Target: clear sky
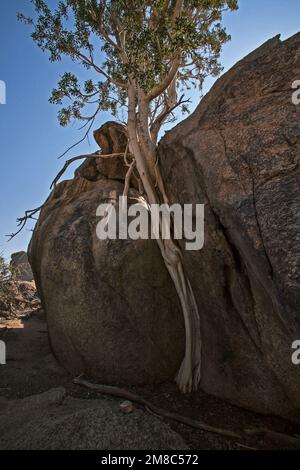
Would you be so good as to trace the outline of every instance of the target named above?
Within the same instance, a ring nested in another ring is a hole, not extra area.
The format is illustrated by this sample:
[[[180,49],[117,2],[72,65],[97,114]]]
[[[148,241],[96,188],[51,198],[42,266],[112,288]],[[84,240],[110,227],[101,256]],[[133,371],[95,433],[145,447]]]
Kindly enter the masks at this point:
[[[30,27],[19,23],[16,19],[17,10],[28,14],[33,10],[29,0],[0,0],[0,80],[6,81],[7,91],[7,103],[0,106],[0,251],[8,258],[12,251],[26,250],[31,235],[30,226],[8,244],[5,235],[16,231],[16,217],[23,215],[24,211],[39,206],[49,194],[49,184],[61,167],[63,161],[56,158],[70,145],[78,140],[81,135],[75,126],[69,129],[60,127],[56,119],[57,108],[48,102],[51,90],[55,87],[58,77],[65,71],[81,71],[67,60],[55,65],[48,61],[47,55],[37,48],[30,37]],[[247,54],[270,38],[280,33],[283,40],[300,30],[300,0],[239,0],[240,8],[236,13],[226,14],[224,21],[228,31],[232,36],[232,41],[223,48],[222,63],[225,71]],[[90,144],[86,143],[82,144],[69,154],[69,157],[86,152],[91,152],[96,148],[92,140]],[[110,117],[105,113],[100,115],[94,127],[98,127]],[[206,92],[214,81],[208,79],[205,85]],[[200,100],[196,96],[194,106]],[[49,0],[50,5],[57,3]]]

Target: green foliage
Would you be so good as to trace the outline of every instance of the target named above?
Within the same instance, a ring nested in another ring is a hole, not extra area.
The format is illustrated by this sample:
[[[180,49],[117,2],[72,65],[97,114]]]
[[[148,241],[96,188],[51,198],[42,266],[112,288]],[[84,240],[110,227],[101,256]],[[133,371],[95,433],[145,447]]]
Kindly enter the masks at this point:
[[[6,317],[10,316],[14,312],[16,305],[16,300],[15,298],[16,294],[16,290],[14,284],[16,274],[14,270],[10,266],[0,254],[0,317]]]
[[[51,103],[63,105],[66,99],[71,103],[59,111],[59,123],[64,126],[73,119],[91,122],[100,110],[110,110],[114,116],[119,109],[126,107],[127,99],[126,85],[133,79],[148,95],[164,81],[174,63],[179,64],[176,79],[177,88],[184,90],[191,85],[201,87],[204,79],[209,74],[218,75],[221,69],[219,58],[222,45],[230,39],[221,23],[223,11],[238,9],[236,0],[108,0],[65,0],[58,2],[57,7],[52,10],[43,0],[33,0],[36,18],[30,19],[19,13],[19,19],[33,26],[32,38],[43,51],[48,51],[50,61],[60,61],[64,55],[80,63],[87,69],[99,74],[99,80],[93,81],[92,78],[81,84],[72,73],[64,73],[50,99]],[[83,116],[83,108],[89,103],[96,105],[96,111],[90,116]]]

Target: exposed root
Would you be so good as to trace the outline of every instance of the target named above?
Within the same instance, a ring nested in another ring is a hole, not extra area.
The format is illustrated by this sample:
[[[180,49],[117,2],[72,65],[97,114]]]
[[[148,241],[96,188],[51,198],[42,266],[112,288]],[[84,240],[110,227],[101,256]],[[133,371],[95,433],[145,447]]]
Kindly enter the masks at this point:
[[[80,377],[73,379],[73,383],[81,385],[96,392],[125,399],[144,406],[147,411],[154,415],[175,421],[200,430],[224,436],[228,438],[241,439],[242,436],[237,433],[227,430],[211,426],[196,420],[190,419],[173,412],[162,409],[154,405],[149,401],[125,389],[119,387],[96,384],[86,381]]]
[[[193,389],[193,373],[191,357],[185,355],[180,367],[180,368],[175,379],[176,382],[179,388],[182,393],[190,393]]]
[[[153,404],[149,401],[125,389],[118,387],[92,383],[81,378],[81,376],[74,379],[73,382],[99,393],[126,399],[143,406],[148,412],[158,417],[172,420],[193,428],[223,436],[227,438],[237,439],[241,440],[243,437],[252,436],[269,438],[273,440],[281,442],[283,444],[287,444],[300,449],[300,440],[297,436],[292,436],[282,433],[264,428],[245,429],[239,434],[233,431],[215,427],[199,421],[185,417],[176,413],[160,408]],[[238,443],[239,446],[254,450],[254,448]]]
[[[184,271],[183,265],[182,254],[179,248],[172,239],[166,240],[159,244],[166,266],[174,283],[177,292],[180,300],[184,317],[186,338],[185,339],[185,355],[178,373],[175,380],[178,385],[180,390],[184,393],[189,393],[193,390],[197,390],[201,379],[201,343],[200,320],[197,306],[191,285],[187,276]]]

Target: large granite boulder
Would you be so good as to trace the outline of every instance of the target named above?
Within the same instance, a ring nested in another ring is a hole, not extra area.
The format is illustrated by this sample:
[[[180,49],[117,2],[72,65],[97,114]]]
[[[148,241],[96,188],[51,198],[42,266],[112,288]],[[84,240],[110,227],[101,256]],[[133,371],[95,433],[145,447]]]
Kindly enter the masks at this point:
[[[292,364],[292,342],[300,337],[300,255],[299,242],[300,220],[300,185],[299,164],[300,108],[292,104],[292,82],[300,76],[300,34],[283,42],[276,37],[242,60],[218,81],[193,114],[167,134],[160,144],[159,156],[171,200],[183,203],[205,203],[205,242],[202,251],[184,251],[184,260],[201,314],[203,352],[201,388],[205,391],[257,412],[289,415],[299,419],[300,397],[300,376],[298,367]],[[163,263],[155,241],[99,241],[96,237],[96,209],[99,203],[121,193],[124,186],[123,178],[100,170],[94,160],[76,172],[76,178],[58,185],[43,208],[32,238],[30,257],[39,292],[46,311],[52,347],[58,359],[73,373],[87,372],[103,382],[148,383],[173,378],[183,356],[184,330],[177,296]],[[92,175],[84,170],[94,164]]]
[[[292,82],[300,76],[300,33],[283,43],[277,36],[238,63],[217,82],[192,115],[167,134],[160,144],[160,160],[172,200],[182,203],[205,203],[205,247],[199,252],[184,252],[185,263],[195,291],[202,321],[203,348],[202,387],[205,391],[259,412],[297,415],[300,407],[300,367],[292,364],[292,342],[300,337],[300,108],[292,104]]]
[[[73,374],[85,373],[107,383],[127,383],[138,384],[155,383],[174,378],[183,356],[184,346],[184,329],[182,316],[175,289],[165,267],[155,240],[101,240],[97,237],[96,228],[100,218],[95,215],[99,204],[114,201],[118,216],[118,198],[123,194],[126,168],[122,154],[126,147],[124,126],[109,121],[94,133],[95,140],[100,147],[99,158],[89,158],[77,169],[73,180],[65,181],[56,186],[42,209],[29,249],[30,259],[40,296],[46,313],[51,346],[58,360]],[[137,183],[132,180],[133,184],[129,191],[128,205],[135,203],[138,194],[134,188]],[[113,154],[112,158],[101,158],[101,154]]]
[[[54,190],[43,208],[31,242],[30,257],[39,293],[46,313],[51,344],[55,355],[61,364],[74,374],[86,373],[105,383],[123,383],[144,384],[173,379],[183,357],[184,339],[183,321],[175,289],[165,267],[155,240],[99,240],[96,233],[96,226],[100,219],[95,215],[98,205],[112,199],[118,201],[118,196],[123,194],[124,183],[107,179],[92,181],[78,177],[73,180],[61,182]]]

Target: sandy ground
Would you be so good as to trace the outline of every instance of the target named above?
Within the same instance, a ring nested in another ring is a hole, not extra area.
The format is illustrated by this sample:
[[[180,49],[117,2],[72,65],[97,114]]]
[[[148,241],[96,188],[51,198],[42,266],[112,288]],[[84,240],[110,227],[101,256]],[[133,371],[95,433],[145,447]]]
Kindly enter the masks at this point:
[[[69,397],[93,400],[99,398],[99,395],[72,383],[72,377],[59,365],[51,352],[48,340],[47,327],[42,312],[34,313],[26,319],[19,319],[0,321],[0,340],[5,341],[7,350],[7,364],[0,366],[0,398],[13,399],[18,399],[41,393],[53,388],[62,386],[66,389]],[[244,428],[264,428],[293,436],[300,435],[300,427],[278,418],[270,416],[261,416],[233,406],[223,401],[198,392],[190,395],[181,395],[173,382],[157,386],[149,387],[131,387],[130,390],[148,399],[158,406],[185,416],[204,422],[209,425],[241,433]],[[282,439],[266,437],[247,437],[243,434],[241,439],[229,439],[219,435],[194,429],[184,425],[169,421],[171,428],[181,435],[191,449],[270,449],[297,448],[295,444],[288,444]],[[106,400],[119,400],[107,396]]]

